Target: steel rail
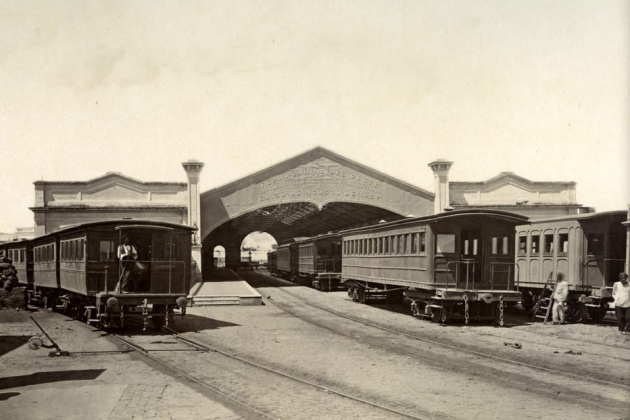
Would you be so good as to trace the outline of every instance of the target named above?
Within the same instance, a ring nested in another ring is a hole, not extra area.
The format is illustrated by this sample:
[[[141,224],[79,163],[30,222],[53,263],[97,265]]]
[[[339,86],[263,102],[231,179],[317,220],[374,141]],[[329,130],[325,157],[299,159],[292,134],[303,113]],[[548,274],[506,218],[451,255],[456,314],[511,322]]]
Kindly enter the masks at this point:
[[[328,388],[318,384],[299,378],[293,376],[280,371],[243,358],[229,353],[215,347],[183,336],[178,332],[168,327],[161,327],[165,330],[172,334],[178,339],[193,345],[203,347],[210,351],[215,352],[227,357],[280,376],[315,388],[351,400],[355,401],[411,419],[424,420],[424,418],[419,417],[368,401],[361,398],[352,396],[348,394]]]
[[[523,362],[514,361],[455,346],[429,339],[418,337],[384,327],[378,326],[340,314],[338,315],[342,317],[384,331],[396,333],[409,338],[416,339],[456,350],[459,350],[480,356],[507,362],[508,363],[530,367],[552,373],[556,373],[575,378],[585,378],[611,386],[620,387],[630,389],[627,385],[617,383],[604,381],[598,379],[571,374],[565,372],[530,364]],[[281,310],[308,323],[351,338],[356,338],[352,335],[343,333],[329,326],[320,323],[279,306],[277,301],[272,303]],[[493,377],[504,382],[517,384],[523,386],[523,381],[509,379],[503,376],[491,373],[483,373],[483,375]],[[588,404],[605,409],[620,413],[627,414],[627,410],[622,410],[595,402],[589,400]],[[562,398],[568,400],[576,402],[584,402],[583,398],[573,396],[563,393]],[[399,349],[400,353],[410,356],[418,357],[419,354]],[[551,390],[540,390],[541,393],[549,394],[557,397],[557,393]],[[336,313],[325,308],[321,308],[315,305],[309,305],[336,315]],[[473,369],[467,368],[463,368],[472,371]],[[297,299],[302,300],[302,299],[296,296]],[[293,294],[286,292],[293,296]]]
[[[271,420],[276,420],[275,418],[270,416],[247,404],[232,397],[218,389],[191,375],[173,365],[166,362],[157,357],[153,356],[150,351],[116,334],[111,334],[111,336],[119,340],[151,360],[174,372],[178,375],[207,389],[258,415]]]
[[[587,380],[611,386],[620,387],[630,390],[630,386],[623,384],[571,373],[526,362],[519,361],[474,350],[415,335],[374,324],[314,304],[284,289],[279,289],[286,293],[310,306],[343,318],[374,328],[384,331],[397,334],[417,340],[471,354],[481,357],[499,361],[506,363],[525,367],[550,373],[563,375],[574,379]]]
[[[178,332],[168,327],[163,326],[162,330],[166,331],[177,339],[186,343],[192,347],[198,349],[208,352],[214,352],[265,371],[323,391],[332,394],[376,408],[404,417],[416,420],[426,420],[425,418],[419,417],[391,408],[340,392],[303,379],[298,378],[280,371],[243,358],[229,353],[215,347],[183,336]],[[249,409],[268,418],[268,416],[254,408],[227,395],[211,386],[204,383],[175,367],[157,358],[153,357],[150,353],[156,351],[143,348],[116,334],[111,334],[115,337],[141,352],[145,355],[165,366],[174,370],[188,379],[193,378],[194,381]]]

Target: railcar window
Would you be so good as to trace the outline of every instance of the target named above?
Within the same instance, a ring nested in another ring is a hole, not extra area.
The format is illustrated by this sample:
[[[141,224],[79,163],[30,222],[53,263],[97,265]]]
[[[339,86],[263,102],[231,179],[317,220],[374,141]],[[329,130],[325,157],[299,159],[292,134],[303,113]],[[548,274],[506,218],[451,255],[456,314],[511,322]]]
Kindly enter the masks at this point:
[[[518,243],[519,249],[519,255],[526,255],[527,250],[526,247],[527,241],[527,237],[525,236],[519,236],[519,245]]]
[[[531,238],[531,254],[538,254],[539,252],[539,235],[532,235]]]
[[[564,233],[559,235],[559,245],[558,252],[560,253],[567,254],[568,252],[568,244],[569,246],[568,239],[568,233]]]
[[[99,243],[99,261],[105,261],[112,260],[116,258],[115,250],[114,241],[110,240],[101,240]]]
[[[418,252],[418,235],[417,233],[413,233],[412,235],[411,233],[411,253],[413,254],[417,254]]]
[[[590,255],[602,255],[604,252],[604,234],[589,234],[588,236],[587,253]]]
[[[544,237],[544,252],[547,253],[553,253],[554,249],[554,235],[552,234],[545,234]]]
[[[420,251],[421,253],[425,253],[426,251],[426,234],[425,232],[421,232],[420,235]]]
[[[455,235],[451,234],[438,234],[436,241],[436,248],[438,253],[455,253]]]
[[[390,239],[390,253],[392,254],[396,254],[396,245],[397,243],[396,238],[395,236],[391,236]]]
[[[26,260],[26,250],[21,250],[20,253],[20,262],[25,262]]]
[[[509,255],[509,246],[508,237],[503,237],[502,252],[503,255]]]

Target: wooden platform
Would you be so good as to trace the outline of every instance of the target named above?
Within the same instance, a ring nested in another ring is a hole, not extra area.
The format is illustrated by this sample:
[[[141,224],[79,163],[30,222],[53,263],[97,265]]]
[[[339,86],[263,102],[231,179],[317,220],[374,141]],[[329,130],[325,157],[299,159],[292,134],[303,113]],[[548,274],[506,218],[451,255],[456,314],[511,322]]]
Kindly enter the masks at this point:
[[[188,298],[192,303],[192,306],[232,305],[262,305],[262,296],[246,282],[242,280],[235,280],[233,281],[207,281],[198,283],[192,288]]]

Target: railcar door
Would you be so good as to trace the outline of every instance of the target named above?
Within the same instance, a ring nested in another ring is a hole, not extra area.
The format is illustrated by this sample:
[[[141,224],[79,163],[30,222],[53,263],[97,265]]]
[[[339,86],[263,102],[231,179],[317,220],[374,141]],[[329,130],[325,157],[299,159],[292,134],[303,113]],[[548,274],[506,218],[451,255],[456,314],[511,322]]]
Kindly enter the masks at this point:
[[[478,227],[466,228],[462,230],[461,239],[461,259],[462,263],[460,268],[459,283],[459,287],[464,287],[468,289],[474,288],[481,283],[483,267],[483,255],[482,230]]]

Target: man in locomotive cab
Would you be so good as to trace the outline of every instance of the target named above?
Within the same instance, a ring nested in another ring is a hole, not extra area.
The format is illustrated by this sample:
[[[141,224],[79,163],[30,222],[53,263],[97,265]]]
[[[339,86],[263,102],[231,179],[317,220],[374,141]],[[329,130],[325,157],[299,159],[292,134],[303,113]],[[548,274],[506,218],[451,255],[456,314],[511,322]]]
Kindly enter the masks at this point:
[[[138,253],[134,246],[130,244],[129,237],[125,235],[122,239],[122,243],[119,245],[117,253],[120,263],[120,268],[121,268],[119,281],[121,286],[120,287],[122,293],[129,293],[135,289],[134,280],[132,275],[132,271],[135,261],[138,257]]]
[[[568,283],[565,279],[564,273],[560,272],[557,275],[557,282],[555,286],[552,298],[553,298],[553,303],[552,314],[553,324],[565,324],[565,314],[569,292],[569,287]]]

